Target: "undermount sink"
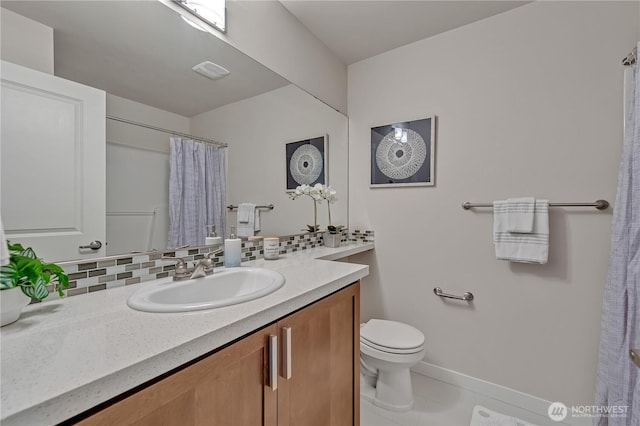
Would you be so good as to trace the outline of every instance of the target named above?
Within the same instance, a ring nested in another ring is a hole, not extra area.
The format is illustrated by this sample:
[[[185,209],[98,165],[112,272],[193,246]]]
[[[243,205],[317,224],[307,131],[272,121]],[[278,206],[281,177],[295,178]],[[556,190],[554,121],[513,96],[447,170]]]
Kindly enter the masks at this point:
[[[148,312],[183,312],[216,308],[245,302],[263,297],[281,288],[285,282],[285,278],[281,273],[267,269],[247,267],[240,267],[217,271],[209,276],[181,281],[163,281],[143,287],[131,295],[127,301],[128,306],[136,310]]]

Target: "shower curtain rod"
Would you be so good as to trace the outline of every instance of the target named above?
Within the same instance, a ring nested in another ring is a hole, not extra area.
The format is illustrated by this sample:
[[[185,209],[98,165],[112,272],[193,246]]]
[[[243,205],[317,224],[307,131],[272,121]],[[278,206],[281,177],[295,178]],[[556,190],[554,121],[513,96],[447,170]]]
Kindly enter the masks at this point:
[[[106,115],[106,118],[112,120],[141,127],[173,135],[178,136],[213,145],[220,148],[224,148],[228,147],[228,144],[219,142],[211,139],[204,138],[198,137],[184,133],[178,132],[157,127],[129,120],[114,116]]]
[[[634,65],[637,61],[637,47],[635,47],[622,61],[622,65],[625,66],[629,66]]]

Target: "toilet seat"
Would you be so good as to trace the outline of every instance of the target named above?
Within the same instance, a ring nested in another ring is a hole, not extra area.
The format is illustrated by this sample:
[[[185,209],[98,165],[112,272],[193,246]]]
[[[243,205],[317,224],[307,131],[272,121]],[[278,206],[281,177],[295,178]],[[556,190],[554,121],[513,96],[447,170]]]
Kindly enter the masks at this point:
[[[362,344],[374,349],[393,354],[413,354],[424,350],[424,335],[417,329],[407,324],[386,320],[372,319],[361,326],[360,333],[360,340]]]
[[[422,346],[415,348],[403,349],[393,348],[377,345],[364,339],[361,339],[361,344],[373,349],[392,354],[413,354],[421,351],[423,348]]]

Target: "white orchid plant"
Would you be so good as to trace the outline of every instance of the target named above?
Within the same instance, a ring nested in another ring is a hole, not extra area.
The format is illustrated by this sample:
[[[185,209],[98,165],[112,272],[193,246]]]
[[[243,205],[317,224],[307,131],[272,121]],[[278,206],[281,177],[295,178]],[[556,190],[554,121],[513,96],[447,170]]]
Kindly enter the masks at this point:
[[[314,225],[307,225],[309,232],[316,232],[320,229],[317,223],[317,205],[323,201],[323,200],[327,202],[329,224],[327,228],[330,234],[340,233],[342,226],[333,226],[331,218],[331,205],[337,201],[337,191],[329,185],[317,184],[312,186],[305,184],[298,186],[294,191],[289,194],[289,197],[294,200],[301,196],[309,196],[314,202]]]
[[[340,233],[343,227],[344,226],[336,226],[332,225],[331,212],[331,205],[337,201],[337,191],[329,185],[329,186],[323,185],[320,193],[322,198],[327,201],[328,217],[328,224],[327,229],[329,233],[334,234]]]
[[[321,194],[323,184],[317,184],[313,186],[313,187],[307,184],[303,184],[298,186],[293,192],[289,193],[289,197],[294,200],[302,196],[308,196],[313,199],[314,205],[314,225],[307,225],[308,231],[311,232],[316,232],[320,229],[317,223],[317,204],[322,202],[323,198]]]

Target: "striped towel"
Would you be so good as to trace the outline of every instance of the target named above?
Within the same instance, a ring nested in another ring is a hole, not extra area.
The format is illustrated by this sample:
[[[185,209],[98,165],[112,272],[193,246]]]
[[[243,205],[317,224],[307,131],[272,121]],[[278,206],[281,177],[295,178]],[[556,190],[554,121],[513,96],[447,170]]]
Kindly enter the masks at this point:
[[[533,232],[534,213],[535,203],[535,198],[531,197],[527,197],[525,198],[515,198],[507,199],[506,208],[507,206],[507,231],[519,233],[529,233]]]
[[[255,204],[249,203],[242,203],[238,205],[237,224],[237,228],[236,232],[238,237],[247,237],[255,235],[256,231],[260,231],[260,216]]]
[[[548,200],[536,200],[535,203],[533,229],[531,233],[523,233],[509,232],[508,229],[507,201],[496,201],[493,203],[494,209],[494,220],[493,239],[495,246],[495,251],[497,259],[518,262],[543,264],[547,263],[548,257],[549,237]]]

